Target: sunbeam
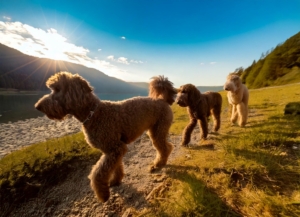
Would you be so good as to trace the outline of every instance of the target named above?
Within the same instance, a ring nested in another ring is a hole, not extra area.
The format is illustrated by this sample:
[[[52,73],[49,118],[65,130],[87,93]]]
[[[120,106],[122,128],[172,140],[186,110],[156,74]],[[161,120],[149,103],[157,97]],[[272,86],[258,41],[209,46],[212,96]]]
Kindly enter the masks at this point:
[[[40,66],[36,67],[36,69],[32,72],[22,81],[20,82],[24,82],[28,79],[36,72],[37,72],[37,70],[41,68],[41,67],[45,65],[48,60],[45,59],[44,61]]]
[[[0,74],[0,78],[6,75],[8,75],[8,74],[13,72],[24,67],[37,61],[38,59],[37,58],[33,60],[20,66],[16,68],[14,68],[14,69],[2,74],[1,76]]]

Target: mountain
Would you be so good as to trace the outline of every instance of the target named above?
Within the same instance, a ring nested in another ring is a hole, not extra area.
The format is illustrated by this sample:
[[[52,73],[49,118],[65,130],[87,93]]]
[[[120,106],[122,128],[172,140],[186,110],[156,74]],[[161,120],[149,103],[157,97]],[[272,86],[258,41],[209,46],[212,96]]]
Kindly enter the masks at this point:
[[[197,86],[197,89],[202,93],[206,92],[207,91],[212,91],[217,92],[223,90],[223,86]],[[136,86],[148,89],[149,83],[145,82],[127,82],[129,83]]]
[[[223,90],[223,86],[197,86],[197,89],[202,93],[203,93],[207,91],[219,92],[219,91]]]
[[[245,69],[239,69],[239,72],[243,81],[247,86],[249,88],[257,88],[269,86],[281,85],[300,82],[300,32],[285,41],[285,42],[276,46],[276,48],[271,50],[271,52],[266,52],[266,54],[262,54],[262,57],[257,61],[253,61],[252,65]]]
[[[64,61],[60,61],[43,58],[39,58],[27,55],[7,46],[0,44],[0,88],[13,88],[21,90],[49,90],[45,85],[46,80],[52,75],[60,71],[68,71],[72,73],[77,73],[89,81],[92,86],[93,86],[96,93],[135,93],[138,95],[146,95],[149,89],[147,88],[136,86],[116,78],[108,76],[100,71],[77,64]]]
[[[139,87],[148,89],[149,87],[149,83],[145,82],[128,82],[129,84]]]

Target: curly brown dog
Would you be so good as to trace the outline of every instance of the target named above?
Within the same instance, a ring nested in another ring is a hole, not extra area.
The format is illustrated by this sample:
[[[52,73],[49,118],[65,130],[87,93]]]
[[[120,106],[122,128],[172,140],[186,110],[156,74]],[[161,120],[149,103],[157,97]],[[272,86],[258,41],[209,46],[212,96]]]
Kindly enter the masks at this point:
[[[234,74],[230,74],[227,76],[227,80],[224,86],[224,90],[228,91],[227,95],[229,104],[230,104],[232,109],[231,120],[232,125],[234,125],[239,118],[239,126],[243,127],[246,125],[248,116],[248,108],[249,92],[247,88],[242,82],[241,78],[238,75]]]
[[[189,114],[190,120],[189,124],[186,127],[183,132],[183,139],[181,145],[186,146],[190,143],[191,134],[197,123],[197,120],[200,120],[199,125],[202,132],[201,135],[201,139],[206,139],[208,132],[208,119],[211,114],[214,121],[214,125],[213,130],[218,131],[220,127],[220,121],[222,102],[222,98],[220,94],[216,92],[205,92],[203,95],[193,84],[187,84],[179,87],[177,96],[176,101],[178,105],[182,107],[186,107]]]
[[[149,86],[149,97],[135,97],[127,100],[116,102],[105,101],[101,100],[93,93],[93,89],[87,81],[77,74],[74,75],[67,72],[61,72],[54,75],[47,80],[46,84],[52,91],[51,93],[42,97],[35,105],[35,108],[46,114],[48,118],[62,121],[67,114],[71,114],[82,123],[82,127],[86,140],[92,147],[100,149],[103,154],[98,162],[94,165],[89,177],[91,181],[91,186],[100,201],[104,202],[108,200],[110,195],[109,186],[119,185],[124,175],[122,158],[127,151],[127,145],[137,139],[145,130],[149,130],[148,133],[157,152],[156,158],[150,168],[151,170],[158,169],[166,165],[169,156],[174,146],[166,140],[173,118],[173,114],[170,105],[174,102],[176,91],[173,87],[173,83],[163,76],[154,77]]]

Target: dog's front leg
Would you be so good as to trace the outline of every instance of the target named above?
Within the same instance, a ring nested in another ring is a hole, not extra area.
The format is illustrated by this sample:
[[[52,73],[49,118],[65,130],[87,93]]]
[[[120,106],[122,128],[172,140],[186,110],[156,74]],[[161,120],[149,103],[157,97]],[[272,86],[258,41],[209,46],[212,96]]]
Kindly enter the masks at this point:
[[[231,121],[231,122],[233,126],[236,122],[238,118],[238,114],[237,107],[235,104],[232,104],[232,108]]]
[[[191,134],[197,123],[197,119],[193,118],[191,118],[189,123],[186,127],[183,132],[183,139],[181,145],[183,146],[187,146],[190,141],[191,137]]]

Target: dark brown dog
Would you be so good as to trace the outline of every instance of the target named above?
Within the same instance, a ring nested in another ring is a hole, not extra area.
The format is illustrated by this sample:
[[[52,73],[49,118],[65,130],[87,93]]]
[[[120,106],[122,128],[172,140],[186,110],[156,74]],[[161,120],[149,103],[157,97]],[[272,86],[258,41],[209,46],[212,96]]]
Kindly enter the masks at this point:
[[[63,120],[68,114],[72,115],[82,123],[82,129],[86,140],[92,147],[100,149],[103,153],[100,159],[93,168],[89,176],[91,182],[91,186],[100,201],[104,202],[108,200],[110,196],[109,187],[120,184],[124,176],[124,172],[122,159],[127,151],[127,144],[132,143],[134,141],[147,130],[153,145],[157,152],[156,157],[150,167],[151,171],[158,169],[166,165],[168,158],[174,146],[167,139],[169,130],[173,119],[173,113],[171,108],[176,92],[171,81],[163,76],[158,76],[153,78],[149,85],[149,97],[136,97],[117,102],[113,102],[101,100],[94,94],[93,89],[87,81],[77,74],[74,75],[67,72],[61,72],[54,75],[47,80],[46,85],[51,89],[51,93],[41,98],[35,105],[35,108],[46,114],[48,118],[56,120]]]
[[[190,84],[186,84],[182,86],[178,89],[176,101],[177,104],[182,107],[186,107],[190,117],[190,122],[186,127],[183,132],[183,139],[181,145],[187,146],[190,141],[191,134],[197,123],[197,120],[199,120],[199,124],[201,131],[201,139],[206,139],[208,132],[208,119],[210,115],[212,115],[214,123],[213,129],[215,132],[219,130],[220,126],[220,119],[222,102],[222,98],[220,94],[216,92],[206,92],[202,95],[200,92],[194,85]]]

